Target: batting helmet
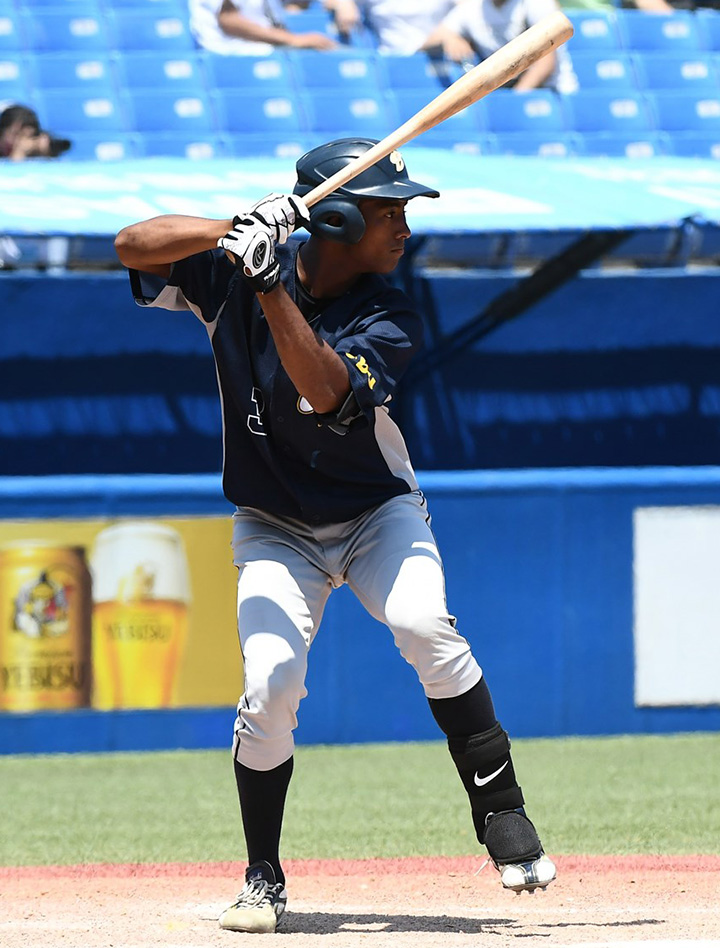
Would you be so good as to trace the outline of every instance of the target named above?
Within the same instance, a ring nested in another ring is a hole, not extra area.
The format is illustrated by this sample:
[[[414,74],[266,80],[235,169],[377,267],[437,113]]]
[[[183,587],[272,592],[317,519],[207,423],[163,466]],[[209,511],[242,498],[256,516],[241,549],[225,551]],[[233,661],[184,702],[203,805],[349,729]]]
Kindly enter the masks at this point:
[[[365,232],[365,222],[358,205],[363,198],[378,198],[407,200],[416,196],[439,197],[439,192],[409,179],[402,156],[396,150],[383,158],[310,208],[310,233],[343,243],[353,244],[359,242]],[[303,155],[296,164],[297,182],[293,193],[304,196],[317,186],[345,167],[355,158],[367,152],[377,142],[371,139],[347,138],[330,142],[315,148]]]

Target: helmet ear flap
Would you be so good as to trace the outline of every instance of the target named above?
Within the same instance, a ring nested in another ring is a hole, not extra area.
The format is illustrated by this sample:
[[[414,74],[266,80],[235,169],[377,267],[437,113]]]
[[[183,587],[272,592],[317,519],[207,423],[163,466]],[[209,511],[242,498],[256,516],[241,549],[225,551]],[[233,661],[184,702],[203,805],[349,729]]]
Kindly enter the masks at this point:
[[[317,235],[333,241],[349,244],[354,244],[360,241],[365,231],[365,220],[358,206],[348,199],[341,197],[331,197],[322,200],[310,208],[310,232]]]

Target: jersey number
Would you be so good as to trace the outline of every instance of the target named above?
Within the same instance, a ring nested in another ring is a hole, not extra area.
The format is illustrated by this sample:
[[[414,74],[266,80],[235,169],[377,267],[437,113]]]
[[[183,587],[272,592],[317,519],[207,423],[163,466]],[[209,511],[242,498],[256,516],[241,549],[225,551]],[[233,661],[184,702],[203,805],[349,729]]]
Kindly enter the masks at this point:
[[[253,434],[261,436],[267,436],[267,432],[263,431],[263,426],[262,414],[264,407],[264,403],[261,390],[257,387],[253,387],[251,395],[251,399],[255,406],[256,412],[248,416],[247,423],[249,429]]]

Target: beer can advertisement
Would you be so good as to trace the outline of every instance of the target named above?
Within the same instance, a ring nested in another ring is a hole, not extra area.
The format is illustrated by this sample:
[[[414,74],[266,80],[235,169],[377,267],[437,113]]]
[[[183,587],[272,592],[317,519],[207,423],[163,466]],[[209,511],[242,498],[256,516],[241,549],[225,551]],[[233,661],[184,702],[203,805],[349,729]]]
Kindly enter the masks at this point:
[[[101,710],[233,705],[242,689],[241,657],[237,643],[235,609],[235,570],[232,564],[230,519],[217,517],[158,519],[0,521],[0,713],[89,708]]]

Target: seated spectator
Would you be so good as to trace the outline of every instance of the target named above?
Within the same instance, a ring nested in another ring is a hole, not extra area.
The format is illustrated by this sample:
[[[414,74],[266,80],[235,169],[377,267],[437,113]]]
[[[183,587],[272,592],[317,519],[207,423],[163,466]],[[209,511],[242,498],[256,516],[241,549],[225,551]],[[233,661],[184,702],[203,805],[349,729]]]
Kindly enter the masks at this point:
[[[12,105],[4,109],[0,115],[0,157],[17,161],[38,157],[57,157],[72,146],[68,139],[55,138],[41,128],[37,114],[30,108],[20,105]]]
[[[189,0],[190,29],[198,45],[212,52],[225,55],[268,55],[277,47],[288,47],[327,50],[337,47],[335,41],[323,32],[296,33],[286,28],[283,19],[284,9],[281,0]]]
[[[445,58],[469,66],[485,59],[528,28],[560,8],[555,0],[465,0],[454,8],[428,36],[421,47],[428,51],[439,50]],[[563,45],[536,61],[510,84],[519,92],[541,87],[548,88],[564,93],[577,91],[578,85],[570,59]]]
[[[333,13],[336,26],[341,34],[352,36],[353,31],[364,24],[373,35],[379,52],[389,54],[409,55],[418,51],[429,32],[435,28],[459,0],[325,0],[325,7]]]

